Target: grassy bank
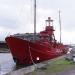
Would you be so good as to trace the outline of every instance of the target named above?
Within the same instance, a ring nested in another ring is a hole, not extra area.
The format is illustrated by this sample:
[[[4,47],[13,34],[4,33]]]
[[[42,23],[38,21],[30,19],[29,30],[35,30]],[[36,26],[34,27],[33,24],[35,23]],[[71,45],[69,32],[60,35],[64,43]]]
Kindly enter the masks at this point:
[[[38,69],[31,73],[25,75],[57,75],[55,74],[60,73],[67,70],[72,69],[70,68],[75,67],[74,63],[72,61],[68,61],[63,58],[62,59],[58,59],[57,61],[57,59],[46,65],[45,67]]]
[[[53,73],[61,72],[74,66],[73,62],[72,61],[68,61],[64,59],[59,59],[61,60],[57,60],[52,63],[47,65],[46,68],[47,66],[47,70],[44,71],[48,73],[50,72]]]

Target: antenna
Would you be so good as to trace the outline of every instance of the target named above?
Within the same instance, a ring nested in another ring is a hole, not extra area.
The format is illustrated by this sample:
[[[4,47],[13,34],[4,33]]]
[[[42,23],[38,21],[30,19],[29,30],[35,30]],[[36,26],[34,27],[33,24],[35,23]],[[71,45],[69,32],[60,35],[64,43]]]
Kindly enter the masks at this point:
[[[34,42],[36,39],[36,0],[34,0]]]
[[[60,13],[60,9],[59,11],[59,19],[60,31],[60,44],[61,42],[61,20]]]

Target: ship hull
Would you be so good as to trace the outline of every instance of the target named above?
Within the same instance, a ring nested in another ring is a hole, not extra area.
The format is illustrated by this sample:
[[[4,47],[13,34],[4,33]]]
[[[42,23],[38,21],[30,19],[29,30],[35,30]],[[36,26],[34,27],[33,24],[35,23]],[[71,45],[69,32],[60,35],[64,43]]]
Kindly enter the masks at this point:
[[[20,39],[21,38],[12,37],[8,37],[5,39],[7,43],[9,48],[10,48],[13,58],[17,65],[18,64],[23,64],[28,65],[40,62],[51,59],[55,58],[59,56],[63,55],[63,52],[59,50],[59,52],[57,48],[48,47],[39,43],[29,42],[31,41]]]

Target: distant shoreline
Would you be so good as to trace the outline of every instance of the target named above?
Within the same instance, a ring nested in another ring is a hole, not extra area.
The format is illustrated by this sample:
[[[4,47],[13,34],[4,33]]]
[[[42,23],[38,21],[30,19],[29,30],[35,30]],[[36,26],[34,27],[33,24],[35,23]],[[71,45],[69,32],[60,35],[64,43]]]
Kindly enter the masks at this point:
[[[0,53],[9,53],[10,52],[9,49],[4,48],[0,48]]]

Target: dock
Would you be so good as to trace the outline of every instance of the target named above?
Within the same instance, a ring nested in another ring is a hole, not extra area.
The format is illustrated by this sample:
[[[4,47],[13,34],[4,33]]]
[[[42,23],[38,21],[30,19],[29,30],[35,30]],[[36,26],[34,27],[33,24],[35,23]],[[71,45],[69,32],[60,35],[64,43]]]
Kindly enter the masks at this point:
[[[61,56],[57,58],[51,60],[45,61],[41,63],[36,64],[26,67],[13,71],[5,75],[61,75],[66,71],[68,71],[74,68],[75,66],[75,64],[71,61],[69,61],[65,60],[65,56]],[[64,75],[65,75],[65,74],[64,73]]]

